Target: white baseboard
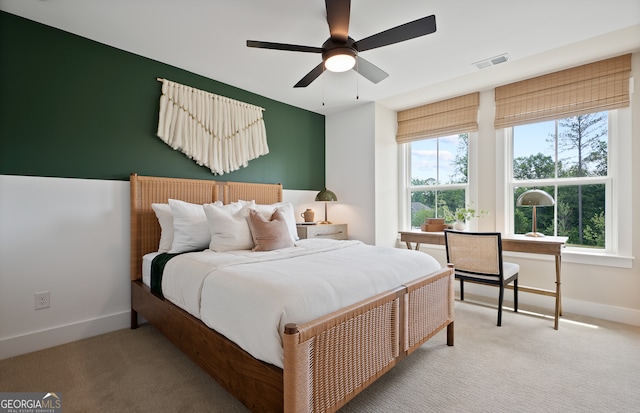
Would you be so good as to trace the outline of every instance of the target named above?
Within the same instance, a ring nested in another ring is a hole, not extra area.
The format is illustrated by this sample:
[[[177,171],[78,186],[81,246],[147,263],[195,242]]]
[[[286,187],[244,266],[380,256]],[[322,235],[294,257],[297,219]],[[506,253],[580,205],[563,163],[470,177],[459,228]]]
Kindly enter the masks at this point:
[[[59,345],[130,327],[130,311],[123,312],[92,319],[86,320],[71,324],[55,327],[18,336],[7,338],[0,340],[0,360],[11,357]]]
[[[602,319],[640,327],[640,310],[611,306],[594,303],[568,299],[563,299],[563,312],[568,313],[578,314],[590,317]]]
[[[562,306],[563,314],[568,318],[573,314],[611,321],[636,326],[640,326],[640,311],[632,309],[612,306],[566,298],[562,298]],[[553,315],[555,308],[555,298],[553,297],[519,291],[518,297],[519,301],[519,305],[524,305],[544,309],[549,315]],[[497,301],[497,291],[494,287],[481,285],[477,284],[465,283],[465,297],[469,293],[491,300]],[[505,301],[512,302],[513,293],[510,289],[505,292]],[[459,295],[459,283],[457,280],[455,284],[457,298]]]

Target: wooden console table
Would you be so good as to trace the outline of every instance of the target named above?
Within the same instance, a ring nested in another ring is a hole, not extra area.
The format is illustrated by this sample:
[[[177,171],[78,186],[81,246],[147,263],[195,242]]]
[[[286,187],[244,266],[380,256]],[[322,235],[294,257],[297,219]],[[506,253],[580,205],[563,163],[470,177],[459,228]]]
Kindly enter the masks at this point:
[[[562,314],[561,291],[561,259],[562,251],[569,237],[557,237],[551,236],[535,238],[522,235],[502,235],[502,245],[503,251],[507,251],[537,254],[552,255],[555,257],[556,283],[555,291],[531,287],[522,286],[518,286],[519,291],[545,295],[555,297],[555,306],[554,329],[558,330],[558,324],[559,318]],[[400,231],[400,240],[405,243],[409,249],[413,249],[410,243],[415,243],[415,250],[419,249],[420,244],[445,245],[444,232],[405,231]]]

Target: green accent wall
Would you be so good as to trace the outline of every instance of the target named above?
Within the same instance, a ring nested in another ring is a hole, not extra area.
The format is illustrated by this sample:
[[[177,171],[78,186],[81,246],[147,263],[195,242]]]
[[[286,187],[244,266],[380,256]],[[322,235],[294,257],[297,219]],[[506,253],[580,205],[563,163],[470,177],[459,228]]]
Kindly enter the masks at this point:
[[[325,172],[325,119],[322,115],[285,104],[181,69],[108,46],[4,12],[0,12],[0,174],[118,180],[127,180],[131,172],[146,175],[273,183],[282,183],[285,189],[316,190],[324,188]],[[199,166],[180,152],[172,149],[156,136],[161,84],[156,78],[163,78],[265,108],[264,116],[270,153],[249,162],[249,166],[225,175],[213,175],[208,168]]]

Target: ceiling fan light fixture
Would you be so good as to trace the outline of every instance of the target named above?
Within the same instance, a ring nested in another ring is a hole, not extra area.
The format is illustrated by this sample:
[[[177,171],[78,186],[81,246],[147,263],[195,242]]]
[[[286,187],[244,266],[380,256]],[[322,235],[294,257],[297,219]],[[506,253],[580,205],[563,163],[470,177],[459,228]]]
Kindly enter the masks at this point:
[[[326,53],[325,58],[325,68],[330,71],[335,72],[343,72],[347,71],[351,69],[355,66],[356,58],[355,60],[356,53],[353,49],[349,48],[336,48]]]

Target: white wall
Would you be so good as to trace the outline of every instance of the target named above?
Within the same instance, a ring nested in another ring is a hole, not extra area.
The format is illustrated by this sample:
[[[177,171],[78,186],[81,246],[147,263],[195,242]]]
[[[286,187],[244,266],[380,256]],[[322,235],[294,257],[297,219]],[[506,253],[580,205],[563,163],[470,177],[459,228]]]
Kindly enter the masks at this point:
[[[324,213],[324,207],[323,203],[314,201],[318,191],[296,190],[285,190],[283,192],[283,202],[291,202],[294,206],[295,217],[297,222],[304,222],[302,215],[307,208],[312,209],[315,213],[315,221],[320,220]]]
[[[0,175],[0,359],[61,344],[130,326],[130,286],[129,263],[130,231],[129,224],[129,181],[113,181]],[[283,190],[283,200],[294,203],[298,222],[303,220],[300,215],[306,208],[321,209],[314,200],[317,191]],[[34,310],[34,293],[50,291],[50,309]]]
[[[350,110],[346,110],[326,117],[326,186],[337,194],[339,203],[329,205],[331,221],[349,224],[349,238],[358,239],[369,244],[395,246],[397,237],[397,223],[398,209],[397,194],[398,168],[397,145],[395,141],[396,127],[396,112],[374,103],[367,103]]]
[[[0,359],[125,327],[129,325],[130,294],[128,257],[129,245],[129,182],[13,176],[0,176]],[[50,309],[34,310],[34,292],[50,291]]]
[[[352,109],[343,111],[326,117],[325,125],[326,137],[326,182],[327,188],[333,191],[338,198],[338,202],[329,205],[329,220],[335,223],[348,223],[349,238],[357,239],[370,244],[375,244],[376,203],[375,168],[375,104],[367,103]]]
[[[375,162],[374,166],[375,186],[375,221],[374,225],[375,233],[375,245],[395,246],[397,241],[398,221],[398,172],[398,161],[397,144],[395,140],[397,120],[396,112],[377,104],[375,108],[375,135],[374,152]]]

